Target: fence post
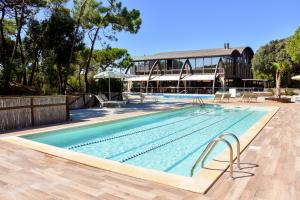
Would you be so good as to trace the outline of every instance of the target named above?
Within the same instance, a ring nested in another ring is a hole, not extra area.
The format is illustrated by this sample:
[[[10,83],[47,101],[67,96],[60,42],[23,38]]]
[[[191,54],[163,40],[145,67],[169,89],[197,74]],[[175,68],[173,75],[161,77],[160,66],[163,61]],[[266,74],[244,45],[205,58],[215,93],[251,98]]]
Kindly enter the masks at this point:
[[[30,97],[30,102],[31,116],[31,125],[34,126],[34,108],[33,101],[33,97]]]
[[[69,99],[67,95],[66,96],[66,102],[65,100],[66,104],[66,119],[69,120],[70,119],[69,106]]]

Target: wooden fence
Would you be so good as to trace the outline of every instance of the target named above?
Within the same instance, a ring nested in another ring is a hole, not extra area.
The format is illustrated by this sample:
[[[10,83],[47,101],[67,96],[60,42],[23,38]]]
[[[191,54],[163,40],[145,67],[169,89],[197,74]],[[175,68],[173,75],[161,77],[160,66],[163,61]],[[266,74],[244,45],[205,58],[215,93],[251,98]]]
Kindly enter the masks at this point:
[[[0,131],[12,129],[23,128],[31,126],[36,126],[45,124],[56,123],[65,121],[69,119],[69,105],[67,96],[34,96],[30,97],[26,96],[27,97],[0,97]]]
[[[83,95],[78,95],[70,96],[68,97],[69,101],[69,108],[70,110],[91,107],[95,104],[95,99],[93,95],[87,94],[81,94]]]

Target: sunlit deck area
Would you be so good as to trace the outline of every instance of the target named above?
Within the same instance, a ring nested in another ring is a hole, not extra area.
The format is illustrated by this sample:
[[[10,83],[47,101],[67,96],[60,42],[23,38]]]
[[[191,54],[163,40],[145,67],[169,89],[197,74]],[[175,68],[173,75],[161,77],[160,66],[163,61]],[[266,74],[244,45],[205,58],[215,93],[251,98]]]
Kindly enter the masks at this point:
[[[297,135],[300,131],[300,125],[297,118],[300,114],[300,104],[275,104],[281,108],[263,129],[246,150],[241,154],[242,171],[235,167],[234,173],[235,179],[231,179],[228,173],[223,174],[219,180],[214,184],[207,194],[203,195],[171,187],[165,185],[130,177],[84,165],[36,151],[7,142],[1,141],[0,150],[0,154],[6,156],[1,156],[0,161],[0,199],[114,199],[297,199],[300,195],[300,184],[299,180],[300,170],[300,137]],[[144,112],[139,109],[135,110],[133,106],[130,112],[124,112],[124,116],[131,116],[138,115]],[[111,120],[114,115],[107,115],[99,116],[90,121],[102,119]],[[59,125],[62,126],[67,126],[87,120],[82,118],[73,123]],[[92,111],[86,110],[85,113],[77,113],[77,115],[82,117]],[[266,104],[271,105],[275,105],[268,103],[253,103],[252,105],[262,106]],[[114,116],[120,118],[123,114]],[[158,111],[160,104],[156,104]],[[148,112],[145,106],[144,113]],[[24,133],[32,130],[23,130]],[[228,103],[233,105],[238,103]],[[180,104],[176,106],[184,106]]]

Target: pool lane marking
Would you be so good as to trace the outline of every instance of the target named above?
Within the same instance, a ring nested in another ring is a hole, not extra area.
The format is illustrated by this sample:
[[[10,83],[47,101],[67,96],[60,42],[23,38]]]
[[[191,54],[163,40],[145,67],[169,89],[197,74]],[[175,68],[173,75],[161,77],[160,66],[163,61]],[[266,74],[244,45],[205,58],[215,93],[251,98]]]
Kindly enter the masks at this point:
[[[146,143],[140,145],[135,147],[133,147],[122,152],[116,153],[116,154],[105,157],[105,159],[113,159],[113,158],[129,152],[145,146],[151,144],[155,143],[156,142],[164,139],[181,131],[182,131],[186,130],[191,129],[196,127],[191,127],[187,128],[184,128],[178,131],[174,132],[162,137],[158,138]],[[200,124],[207,121],[215,118],[216,116],[216,115],[213,115],[213,117],[208,118],[202,121],[196,123],[196,124]],[[217,110],[213,110],[215,111],[219,111],[219,109]],[[211,112],[207,112],[209,113],[213,112],[212,110]],[[221,116],[222,115],[217,115],[217,116]],[[208,113],[203,113],[206,114]],[[193,123],[192,125],[194,125]],[[191,126],[190,124],[189,126]]]
[[[169,171],[171,170],[186,159],[192,155],[203,147],[215,138],[222,134],[223,133],[227,130],[231,128],[238,123],[251,115],[256,111],[251,111],[253,112],[249,113],[243,117],[221,131],[217,132],[219,133],[217,134],[212,138],[208,140],[196,148],[192,151],[187,154],[181,159],[177,161],[172,165],[164,170],[165,171]]]
[[[127,161],[144,154],[157,149],[174,142],[186,137],[206,128],[207,128],[215,124],[225,120],[229,117],[228,116],[224,118],[213,123],[201,128],[202,129],[198,129],[189,133],[176,138],[169,141],[165,143],[163,143],[159,145],[152,147],[146,150],[132,155],[126,158],[119,161],[120,162],[122,163]]]
[[[194,127],[189,127],[191,128],[184,128],[171,133],[165,136],[161,137],[158,138],[146,143],[140,145],[135,147],[133,147],[125,151],[121,152],[118,153],[104,158],[108,159],[112,159],[113,158],[129,152],[142,147],[156,142],[164,139],[165,138],[166,138],[177,133],[188,129],[192,128]],[[211,117],[206,119],[205,119],[201,121],[199,121],[194,124],[191,125],[194,125],[200,124],[207,121],[211,119],[213,119],[213,117]]]
[[[120,138],[128,136],[133,135],[147,131],[166,126],[178,123],[179,122],[180,122],[201,116],[208,113],[212,112],[214,111],[207,111],[198,115],[194,115],[191,117],[190,117],[173,122],[167,124],[159,125],[161,126],[152,127],[147,129],[141,130],[131,133],[129,133],[112,137],[104,138],[105,139],[95,140],[93,141],[80,144],[69,147],[67,148],[70,150],[85,146],[95,144],[104,142]]]

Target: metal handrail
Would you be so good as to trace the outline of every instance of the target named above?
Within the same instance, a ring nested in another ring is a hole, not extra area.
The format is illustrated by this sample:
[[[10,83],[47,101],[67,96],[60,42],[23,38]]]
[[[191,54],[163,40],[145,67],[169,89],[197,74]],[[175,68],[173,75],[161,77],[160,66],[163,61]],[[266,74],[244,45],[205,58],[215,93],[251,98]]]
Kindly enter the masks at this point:
[[[199,104],[204,105],[205,104],[201,97],[196,97],[198,98],[193,98],[193,105]]]
[[[223,142],[229,147],[230,151],[230,175],[233,179],[233,150],[231,145],[224,137],[228,136],[232,136],[236,141],[237,145],[237,158],[238,168],[241,169],[240,164],[240,142],[238,138],[232,133],[224,133],[217,138],[213,140],[207,145],[205,149],[200,156],[196,161],[191,170],[191,176],[193,176],[195,169],[199,162],[202,161],[201,164],[202,169],[204,166],[205,160],[206,160],[208,156],[217,144],[221,141]]]
[[[219,138],[223,138],[227,136],[231,136],[235,139],[237,147],[237,165],[239,169],[241,169],[240,164],[240,142],[237,136],[232,133],[228,132],[227,133],[223,133],[223,134],[219,136]]]
[[[189,92],[187,90],[183,90],[178,93],[179,94],[183,93],[186,94]]]
[[[201,166],[204,167],[204,162],[203,162],[214,148],[218,143],[222,141],[223,142],[229,147],[230,151],[230,175],[233,179],[233,150],[231,144],[226,140],[222,138],[217,138],[213,140],[211,144],[209,144],[210,147],[205,150],[207,151],[204,151],[195,163],[191,170],[191,176],[193,176],[195,169],[199,162],[202,160]]]

